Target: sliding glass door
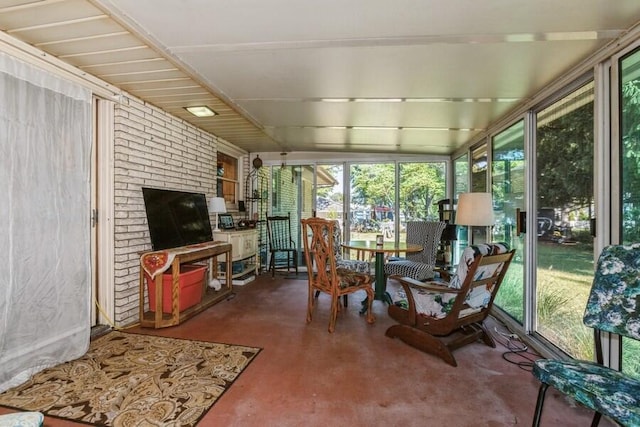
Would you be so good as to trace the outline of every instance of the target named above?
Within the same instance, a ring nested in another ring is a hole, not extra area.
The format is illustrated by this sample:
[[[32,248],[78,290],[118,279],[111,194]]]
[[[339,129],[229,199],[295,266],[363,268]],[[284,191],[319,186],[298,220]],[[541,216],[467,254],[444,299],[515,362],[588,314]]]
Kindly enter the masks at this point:
[[[524,264],[525,254],[524,235],[517,230],[517,210],[525,211],[525,189],[524,122],[520,121],[494,137],[492,143],[492,189],[496,222],[493,229],[492,240],[506,242],[516,253],[501,287],[497,295],[495,303],[520,323],[524,321]]]
[[[626,244],[640,241],[640,100],[640,50],[637,50],[620,59],[620,86],[619,90],[620,108],[620,131],[621,145],[620,149],[621,165],[621,198],[620,202],[621,234],[621,242]],[[640,344],[636,341],[623,339],[623,353],[622,368],[624,372],[640,377]]]
[[[350,236],[352,240],[366,240],[375,241],[375,236],[382,233],[386,239],[394,239],[395,191],[396,186],[395,173],[395,163],[361,164],[351,164],[349,170],[350,193],[349,218]]]
[[[594,203],[593,169],[594,159],[594,83],[590,82],[537,113],[536,144],[537,238],[536,298],[537,332],[552,343],[573,357],[591,359],[593,352],[592,331],[583,325],[582,318],[594,273],[594,256],[593,239],[590,232],[590,221],[593,215]]]

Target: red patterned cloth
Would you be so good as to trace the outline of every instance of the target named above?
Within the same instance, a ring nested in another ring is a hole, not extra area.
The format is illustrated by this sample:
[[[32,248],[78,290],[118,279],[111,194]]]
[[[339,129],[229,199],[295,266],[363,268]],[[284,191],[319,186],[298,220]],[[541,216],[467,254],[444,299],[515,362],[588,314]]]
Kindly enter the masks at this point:
[[[212,241],[181,247],[145,253],[141,256],[140,263],[145,272],[153,279],[158,274],[165,272],[171,265],[176,255],[199,251],[200,250],[214,247],[223,244],[227,244],[224,242],[214,242]]]

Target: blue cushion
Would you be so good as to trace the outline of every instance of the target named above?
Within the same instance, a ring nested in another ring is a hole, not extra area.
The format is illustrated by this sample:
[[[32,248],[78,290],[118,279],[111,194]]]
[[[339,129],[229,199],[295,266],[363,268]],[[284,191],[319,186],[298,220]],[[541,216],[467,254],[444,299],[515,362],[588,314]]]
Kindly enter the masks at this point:
[[[576,401],[604,415],[608,416],[625,425],[634,426],[640,425],[640,382],[620,372],[589,361],[540,359],[534,362],[533,375],[542,382],[555,388],[563,393],[574,397]]]

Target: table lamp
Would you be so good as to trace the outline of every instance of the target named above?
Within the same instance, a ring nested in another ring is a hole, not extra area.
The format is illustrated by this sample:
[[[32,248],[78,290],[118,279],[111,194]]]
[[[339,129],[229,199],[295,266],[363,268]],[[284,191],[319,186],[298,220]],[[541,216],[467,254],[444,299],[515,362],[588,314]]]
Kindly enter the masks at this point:
[[[443,260],[445,264],[450,264],[452,257],[452,242],[457,240],[457,228],[456,224],[447,223],[442,233],[440,240],[444,243],[444,247]]]
[[[459,195],[455,217],[455,223],[459,225],[470,226],[494,226],[495,220],[493,209],[492,194],[484,192],[473,192],[469,193],[463,193]],[[471,244],[473,244],[473,232],[471,234]]]
[[[218,214],[222,213],[226,213],[226,203],[224,197],[214,197],[210,199],[209,207],[209,211],[214,214],[215,218],[215,229],[212,231],[216,232],[221,231],[218,226]]]

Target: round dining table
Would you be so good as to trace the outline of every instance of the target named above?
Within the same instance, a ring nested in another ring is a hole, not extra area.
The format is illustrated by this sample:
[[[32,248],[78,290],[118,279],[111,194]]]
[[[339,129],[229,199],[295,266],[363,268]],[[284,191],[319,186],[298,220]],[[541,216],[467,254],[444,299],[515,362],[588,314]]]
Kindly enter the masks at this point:
[[[382,245],[378,244],[374,241],[357,240],[342,242],[342,246],[347,249],[364,252],[375,253],[375,300],[385,301],[390,304],[392,303],[391,297],[386,290],[386,281],[384,273],[384,266],[385,254],[394,254],[419,252],[423,250],[423,246],[416,244],[410,244],[403,242],[396,243],[389,241],[385,241]]]

